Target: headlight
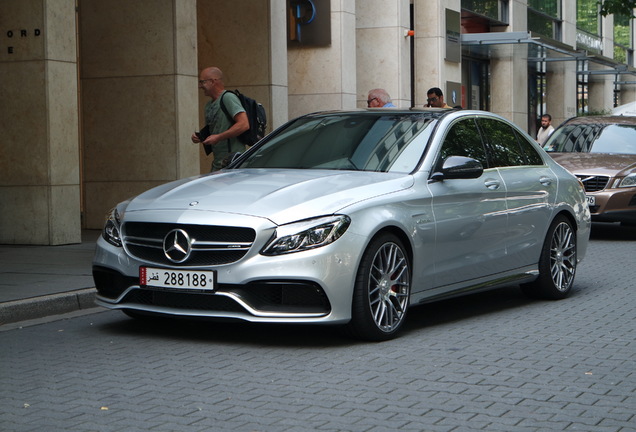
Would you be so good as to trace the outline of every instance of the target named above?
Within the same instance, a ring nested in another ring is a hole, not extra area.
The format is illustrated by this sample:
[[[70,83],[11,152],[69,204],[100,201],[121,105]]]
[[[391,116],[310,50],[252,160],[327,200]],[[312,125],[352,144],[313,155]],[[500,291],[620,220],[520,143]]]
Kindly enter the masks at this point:
[[[631,173],[633,174],[630,174],[625,177],[620,181],[619,182],[617,187],[621,188],[626,187],[635,187],[636,185],[636,173]]]
[[[338,215],[300,221],[282,226],[277,229],[273,237],[263,249],[260,253],[269,256],[298,252],[328,245],[338,239],[346,230],[349,226],[351,221],[348,216]]]
[[[114,208],[110,210],[106,216],[106,220],[104,228],[102,234],[103,238],[109,243],[115,246],[120,247],[122,246],[120,231],[121,220],[124,213],[125,203],[120,203]]]

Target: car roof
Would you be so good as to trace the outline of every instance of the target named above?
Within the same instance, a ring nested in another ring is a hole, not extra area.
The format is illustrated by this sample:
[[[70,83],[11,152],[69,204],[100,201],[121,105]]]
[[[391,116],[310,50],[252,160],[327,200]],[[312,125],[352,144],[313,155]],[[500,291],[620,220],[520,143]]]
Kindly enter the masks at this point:
[[[565,125],[603,124],[635,125],[636,125],[636,117],[630,116],[615,116],[610,115],[606,116],[586,116],[574,117],[567,120],[562,124]]]
[[[406,116],[416,114],[420,114],[426,117],[437,120],[447,116],[458,117],[467,115],[491,117],[509,121],[498,114],[487,111],[475,110],[468,110],[457,108],[450,109],[436,108],[423,108],[414,107],[410,108],[361,108],[334,110],[317,111],[300,116],[299,118],[306,118],[327,116],[334,115],[363,114],[372,114],[380,116],[384,116],[388,114]]]

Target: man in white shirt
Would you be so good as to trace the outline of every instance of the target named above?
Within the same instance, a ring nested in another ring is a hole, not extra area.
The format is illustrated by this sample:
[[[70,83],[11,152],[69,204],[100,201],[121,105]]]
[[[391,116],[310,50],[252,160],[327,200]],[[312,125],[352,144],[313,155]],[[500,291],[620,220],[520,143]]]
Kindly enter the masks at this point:
[[[555,129],[551,124],[551,117],[548,113],[541,116],[541,127],[538,131],[536,141],[542,146],[544,145],[549,136],[553,133]]]

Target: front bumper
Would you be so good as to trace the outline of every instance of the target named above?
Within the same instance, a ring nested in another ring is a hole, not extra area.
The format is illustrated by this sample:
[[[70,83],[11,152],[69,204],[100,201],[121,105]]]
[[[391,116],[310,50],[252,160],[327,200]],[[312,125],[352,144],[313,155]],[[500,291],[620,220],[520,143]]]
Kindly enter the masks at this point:
[[[595,206],[589,206],[593,221],[613,222],[619,222],[636,223],[636,188],[627,188],[623,189],[609,189],[592,193],[588,192],[587,195],[595,197]]]
[[[148,265],[127,255],[123,248],[111,245],[102,238],[98,240],[93,266],[93,275],[97,291],[96,304],[111,309],[119,309],[178,316],[244,320],[252,322],[291,323],[344,323],[350,321],[353,284],[359,256],[357,251],[362,250],[361,239],[352,234],[348,240],[344,237],[332,244],[318,249],[292,254],[270,257],[263,256],[257,253],[248,255],[235,263],[203,269],[217,271],[218,283],[216,291],[194,291],[175,289],[152,289],[139,286],[139,266]]]

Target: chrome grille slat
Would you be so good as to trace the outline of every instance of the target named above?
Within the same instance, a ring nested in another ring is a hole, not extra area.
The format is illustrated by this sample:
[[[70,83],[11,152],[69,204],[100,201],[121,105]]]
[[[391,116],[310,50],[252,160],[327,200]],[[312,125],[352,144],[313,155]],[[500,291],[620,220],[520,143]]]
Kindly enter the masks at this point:
[[[586,192],[597,192],[603,190],[607,185],[609,181],[609,176],[595,176],[577,175],[578,178],[583,182]]]
[[[143,261],[160,265],[188,267],[196,267],[226,264],[238,261],[249,251],[255,238],[255,230],[246,227],[194,225],[189,224],[127,222],[122,227],[122,237],[125,250],[132,256]],[[168,259],[163,252],[163,242],[166,235],[176,228],[187,232],[192,240],[192,250],[188,259],[181,263],[176,263]]]

